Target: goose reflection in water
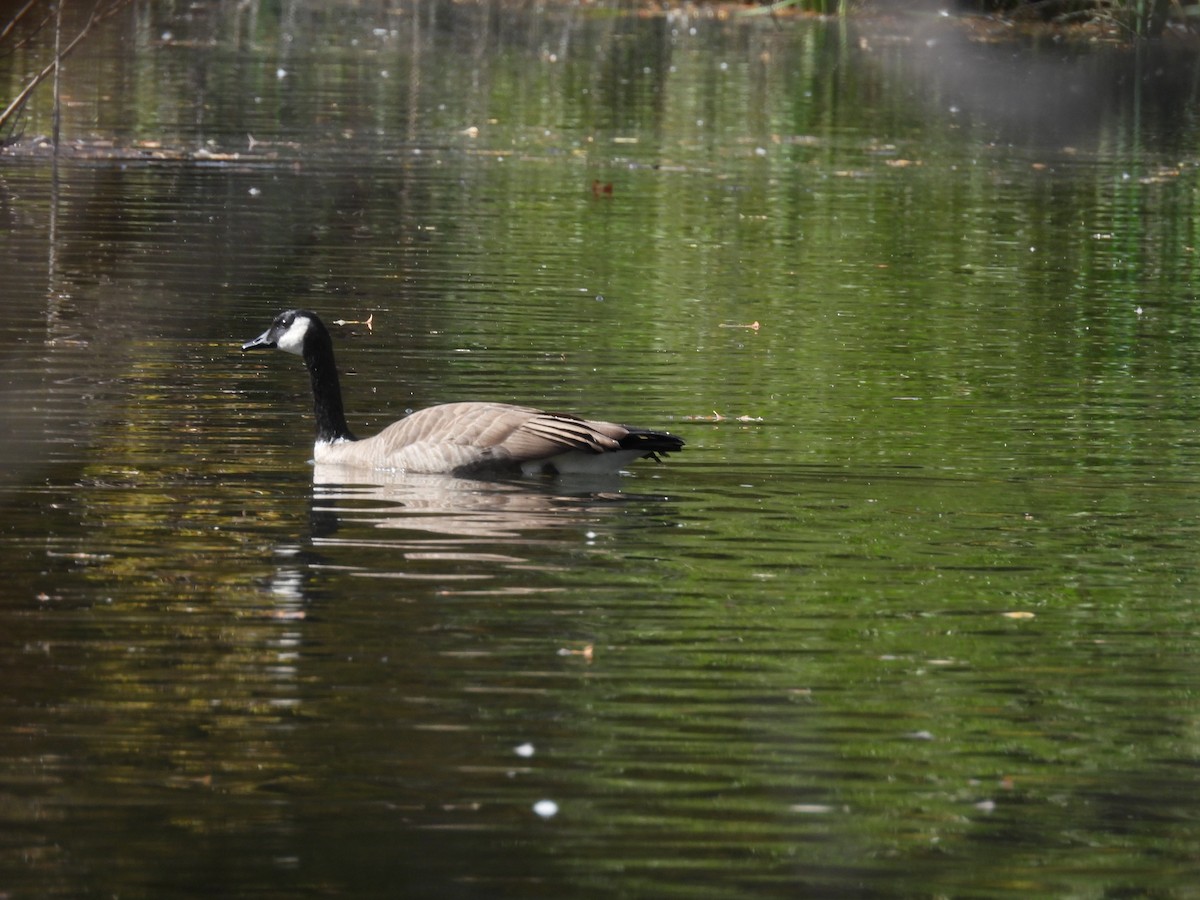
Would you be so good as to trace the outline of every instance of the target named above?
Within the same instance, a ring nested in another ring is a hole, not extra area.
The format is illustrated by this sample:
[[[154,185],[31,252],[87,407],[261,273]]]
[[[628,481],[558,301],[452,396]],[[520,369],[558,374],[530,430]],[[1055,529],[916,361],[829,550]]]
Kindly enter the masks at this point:
[[[507,543],[532,541],[533,533],[595,524],[601,508],[647,499],[645,495],[630,493],[619,475],[589,476],[533,484],[528,480],[484,480],[441,475],[426,475],[373,471],[333,464],[314,465],[314,515],[319,514],[336,530],[351,523],[455,537],[491,539]],[[336,524],[325,518],[332,513]]]

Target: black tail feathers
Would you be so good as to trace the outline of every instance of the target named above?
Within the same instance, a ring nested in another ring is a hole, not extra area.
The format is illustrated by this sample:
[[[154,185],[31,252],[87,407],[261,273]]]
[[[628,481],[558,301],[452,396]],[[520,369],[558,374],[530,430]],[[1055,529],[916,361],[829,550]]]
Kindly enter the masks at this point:
[[[681,451],[685,442],[681,439],[668,433],[636,428],[629,428],[629,434],[620,440],[620,444],[623,449],[642,451],[642,457],[660,461],[660,455]]]

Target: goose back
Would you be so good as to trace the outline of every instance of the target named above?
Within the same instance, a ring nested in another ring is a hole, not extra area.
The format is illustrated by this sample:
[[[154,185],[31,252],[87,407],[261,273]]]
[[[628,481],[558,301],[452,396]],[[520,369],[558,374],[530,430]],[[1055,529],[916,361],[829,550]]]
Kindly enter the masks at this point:
[[[683,443],[679,439],[603,421],[592,421],[569,415],[548,413],[530,407],[486,402],[458,402],[422,409],[386,427],[373,437],[355,441],[318,441],[314,453],[315,462],[359,465],[417,473],[448,473],[465,474],[487,470],[510,470],[528,473],[614,471],[635,459],[679,449]]]

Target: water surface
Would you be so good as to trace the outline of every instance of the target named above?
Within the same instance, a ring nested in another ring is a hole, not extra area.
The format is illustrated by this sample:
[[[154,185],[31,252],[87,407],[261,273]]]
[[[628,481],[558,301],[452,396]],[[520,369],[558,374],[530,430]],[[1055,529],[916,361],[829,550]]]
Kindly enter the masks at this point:
[[[0,725],[0,890],[15,896],[655,896],[1192,896],[1197,872],[1197,503],[1196,124],[1187,68],[1108,47],[1085,52],[967,42],[950,26],[605,14],[581,9],[525,13],[461,4],[129,9],[70,58],[64,152],[56,164],[32,140],[48,130],[48,98],[34,98],[18,146],[0,159],[0,302],[3,703]],[[239,353],[281,308],[312,307],[333,324],[352,428],[364,434],[431,402],[507,399],[672,430],[689,442],[685,452],[604,481],[417,478],[313,470],[307,377],[294,356]],[[19,84],[45,40],[2,60],[1,85]],[[1053,86],[1047,108],[1029,103],[1033,77]]]

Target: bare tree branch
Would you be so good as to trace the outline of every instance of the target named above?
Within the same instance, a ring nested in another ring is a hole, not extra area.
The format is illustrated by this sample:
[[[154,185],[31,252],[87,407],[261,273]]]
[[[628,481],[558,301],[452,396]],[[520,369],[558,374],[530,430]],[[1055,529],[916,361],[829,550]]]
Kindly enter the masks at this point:
[[[3,41],[17,24],[34,5],[38,0],[29,0],[25,4],[0,31],[0,41]]]
[[[69,55],[82,41],[94,25],[107,18],[133,0],[115,0],[109,8],[101,11],[102,0],[97,0],[86,22],[76,36],[62,48],[53,61],[49,63],[36,75],[25,86],[0,114],[0,128],[4,127],[8,120],[19,111],[32,93],[46,78],[53,74],[62,59]],[[20,12],[23,14],[28,5]]]

